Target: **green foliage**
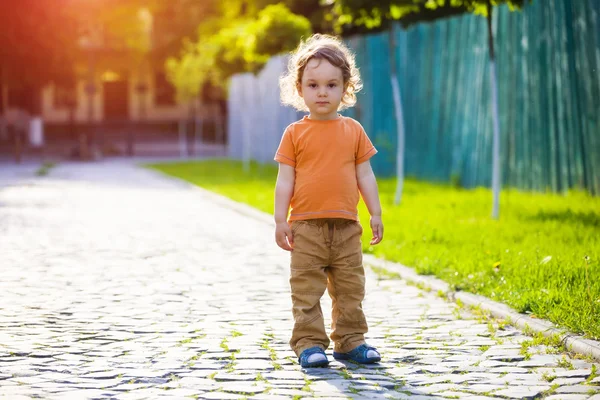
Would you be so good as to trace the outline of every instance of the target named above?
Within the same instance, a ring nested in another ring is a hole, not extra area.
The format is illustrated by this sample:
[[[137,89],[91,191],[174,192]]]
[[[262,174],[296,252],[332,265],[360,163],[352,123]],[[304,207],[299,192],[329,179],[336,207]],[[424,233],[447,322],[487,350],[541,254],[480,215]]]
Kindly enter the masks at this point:
[[[251,41],[248,46],[248,52],[247,59],[252,59],[255,55],[262,61],[261,57],[267,57],[294,49],[298,44],[300,38],[309,36],[311,32],[310,22],[305,17],[293,14],[284,4],[277,4],[275,5],[270,5],[259,12],[258,19],[249,27]]]
[[[197,96],[205,81],[209,81],[215,85],[223,87],[227,84],[228,78],[237,73],[249,72],[256,73],[261,69],[271,56],[290,50],[296,47],[301,38],[311,34],[310,22],[304,17],[293,13],[283,4],[269,5],[258,12],[254,19],[247,16],[236,19],[220,28],[215,34],[209,34],[205,31],[201,31],[197,42],[186,44],[179,58],[172,57],[166,61],[167,76],[178,90],[179,99],[183,101]],[[229,15],[230,10],[223,15]]]
[[[161,64],[169,57],[179,55],[183,46],[192,39],[195,39],[199,31],[199,26],[209,30],[216,30],[215,25],[216,18],[219,14],[219,3],[214,0],[150,0],[155,3],[148,6],[154,17],[153,47],[152,54],[153,62]]]
[[[217,34],[208,39],[205,43],[211,43],[215,46],[216,52],[214,55],[215,74],[215,78],[221,82],[236,73],[251,72],[257,71],[258,67],[254,61],[248,58],[249,46],[252,40],[251,36],[251,21],[241,21],[231,26],[224,28]],[[201,39],[200,43],[204,43]]]
[[[325,23],[325,16],[332,8],[329,1],[317,0],[222,0],[220,4],[224,19],[230,21],[237,18],[256,18],[261,11],[270,5],[280,5],[284,6],[294,14],[306,17],[311,22],[312,31],[317,32],[331,32],[330,24]]]
[[[336,32],[347,35],[369,31],[381,31],[387,29],[391,21],[400,21],[402,25],[406,26],[416,23],[436,20],[440,18],[444,18],[463,13],[469,12],[484,16],[487,16],[487,0],[334,0],[334,14],[338,18],[334,21]],[[492,7],[507,3],[511,9],[518,9],[531,0],[490,0]]]
[[[213,68],[214,55],[217,50],[216,45],[211,43],[196,44],[188,43],[187,46],[188,50],[183,52],[181,58],[170,58],[166,61],[165,66],[167,77],[172,84],[177,88],[178,99],[182,102],[188,99],[196,97],[199,93],[204,82],[208,79]]]

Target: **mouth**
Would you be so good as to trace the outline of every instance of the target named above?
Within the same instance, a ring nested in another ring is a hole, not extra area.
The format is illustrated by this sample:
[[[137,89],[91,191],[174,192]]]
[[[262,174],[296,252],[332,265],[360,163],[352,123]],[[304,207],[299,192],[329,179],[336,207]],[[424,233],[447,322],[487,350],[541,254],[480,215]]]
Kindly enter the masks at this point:
[[[325,105],[330,103],[328,102],[317,102],[317,104],[321,105]]]

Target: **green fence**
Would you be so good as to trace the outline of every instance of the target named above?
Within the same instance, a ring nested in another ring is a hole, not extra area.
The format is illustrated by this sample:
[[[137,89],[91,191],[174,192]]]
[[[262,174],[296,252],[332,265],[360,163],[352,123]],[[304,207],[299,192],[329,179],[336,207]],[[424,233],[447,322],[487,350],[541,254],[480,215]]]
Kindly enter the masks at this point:
[[[560,191],[570,188],[585,188],[595,194],[600,193],[600,0],[535,0],[521,12],[510,12],[505,6],[499,9],[494,19],[498,62],[501,139],[502,177],[504,185],[526,189]],[[428,24],[421,24],[397,34],[398,67],[406,127],[405,168],[407,175],[429,180],[456,181],[467,187],[491,184],[492,127],[486,22],[484,18],[468,15]],[[366,87],[359,96],[359,106],[347,112],[360,120],[381,152],[373,161],[375,171],[382,176],[395,174],[396,131],[389,73],[388,33],[350,38],[349,44],[357,53],[357,58]]]

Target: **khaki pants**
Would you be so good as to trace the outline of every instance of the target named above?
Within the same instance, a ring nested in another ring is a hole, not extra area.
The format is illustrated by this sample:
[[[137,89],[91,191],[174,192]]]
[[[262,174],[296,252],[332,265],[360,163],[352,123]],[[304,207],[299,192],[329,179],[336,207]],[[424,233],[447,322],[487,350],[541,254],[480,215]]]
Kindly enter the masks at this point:
[[[316,346],[327,349],[330,343],[325,330],[320,301],[326,288],[332,300],[332,331],[330,336],[334,343],[334,351],[345,353],[364,343],[364,335],[368,329],[362,306],[365,293],[365,277],[362,262],[361,236],[362,228],[359,222],[345,219],[314,219],[310,220],[292,222],[294,248],[291,254],[291,271],[290,280],[293,314],[295,322],[290,343],[293,350],[298,356],[305,349]]]

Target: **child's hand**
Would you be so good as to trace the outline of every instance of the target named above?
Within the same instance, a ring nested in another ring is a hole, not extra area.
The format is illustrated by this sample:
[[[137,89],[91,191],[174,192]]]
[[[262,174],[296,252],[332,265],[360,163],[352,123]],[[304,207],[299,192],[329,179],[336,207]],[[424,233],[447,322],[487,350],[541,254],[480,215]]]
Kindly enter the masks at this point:
[[[370,242],[371,245],[375,245],[379,243],[380,243],[383,238],[383,225],[382,221],[381,216],[371,216],[370,223],[371,228],[372,230],[373,236]]]
[[[287,222],[276,223],[276,228],[275,237],[277,245],[284,250],[288,251],[292,251],[293,247],[293,238],[291,228]]]

